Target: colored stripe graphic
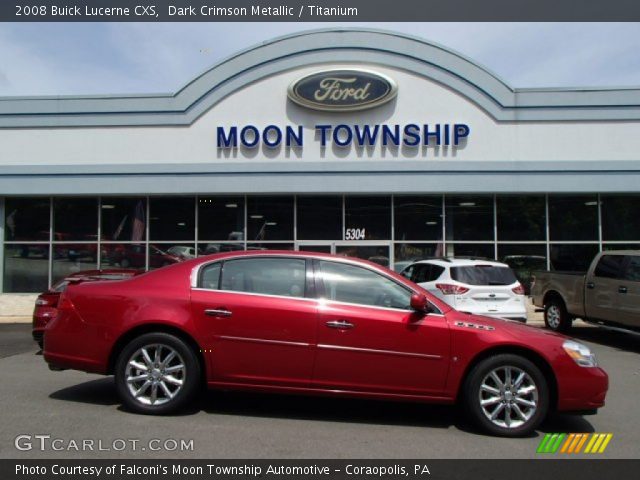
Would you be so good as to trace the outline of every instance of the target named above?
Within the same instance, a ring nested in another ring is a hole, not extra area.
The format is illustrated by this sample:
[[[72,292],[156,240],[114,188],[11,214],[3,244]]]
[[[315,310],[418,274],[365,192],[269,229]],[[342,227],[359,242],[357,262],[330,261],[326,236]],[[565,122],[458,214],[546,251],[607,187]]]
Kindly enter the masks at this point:
[[[556,453],[566,435],[567,434],[561,433],[555,433],[553,434],[546,434],[539,446],[536,453]]]
[[[592,434],[584,433],[572,433],[568,434],[560,433],[549,433],[544,436],[535,453],[552,454],[556,453],[571,454],[585,453],[589,454],[604,453],[614,434],[608,433],[596,433]]]
[[[592,453],[590,454],[599,453],[603,453],[611,440],[613,434],[609,433],[604,433],[600,434],[593,434],[592,438],[587,445],[584,453]]]
[[[582,447],[586,441],[589,436],[589,434],[570,433],[559,453],[575,454],[580,453]]]

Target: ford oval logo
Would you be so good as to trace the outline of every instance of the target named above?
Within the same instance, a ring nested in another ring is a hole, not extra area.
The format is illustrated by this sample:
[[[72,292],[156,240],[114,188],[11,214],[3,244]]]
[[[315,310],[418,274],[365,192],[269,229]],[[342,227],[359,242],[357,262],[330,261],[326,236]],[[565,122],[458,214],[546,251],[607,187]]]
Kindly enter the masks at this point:
[[[296,81],[289,86],[288,95],[292,101],[302,106],[313,109],[327,111],[348,111],[361,110],[375,107],[385,103],[394,98],[397,92],[397,87],[394,81],[385,75],[362,69],[337,69],[318,72],[306,76]]]

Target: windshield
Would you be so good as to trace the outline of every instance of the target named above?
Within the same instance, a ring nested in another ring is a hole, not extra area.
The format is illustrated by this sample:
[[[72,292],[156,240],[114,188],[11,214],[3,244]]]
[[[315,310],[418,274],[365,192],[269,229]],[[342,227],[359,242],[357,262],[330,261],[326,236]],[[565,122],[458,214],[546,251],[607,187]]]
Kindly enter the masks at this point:
[[[512,270],[507,267],[503,267],[487,265],[477,265],[475,266],[451,267],[451,276],[454,280],[471,285],[509,285],[518,282]]]

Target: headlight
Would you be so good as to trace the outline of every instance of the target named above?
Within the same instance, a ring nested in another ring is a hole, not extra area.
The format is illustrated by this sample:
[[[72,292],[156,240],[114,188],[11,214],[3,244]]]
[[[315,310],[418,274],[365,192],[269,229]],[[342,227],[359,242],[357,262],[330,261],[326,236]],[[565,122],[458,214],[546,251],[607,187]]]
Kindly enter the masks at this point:
[[[581,367],[597,367],[597,361],[594,353],[585,345],[572,340],[568,340],[563,343],[563,348],[568,355]]]

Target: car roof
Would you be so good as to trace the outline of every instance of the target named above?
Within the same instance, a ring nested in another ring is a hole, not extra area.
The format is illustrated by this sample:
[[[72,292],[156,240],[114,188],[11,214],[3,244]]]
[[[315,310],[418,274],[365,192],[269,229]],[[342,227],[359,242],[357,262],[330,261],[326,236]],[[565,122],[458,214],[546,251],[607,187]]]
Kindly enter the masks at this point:
[[[436,258],[420,260],[413,262],[413,264],[434,264],[445,267],[467,266],[488,265],[502,267],[509,267],[507,264],[491,260],[448,257],[443,257],[441,258]]]

